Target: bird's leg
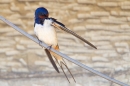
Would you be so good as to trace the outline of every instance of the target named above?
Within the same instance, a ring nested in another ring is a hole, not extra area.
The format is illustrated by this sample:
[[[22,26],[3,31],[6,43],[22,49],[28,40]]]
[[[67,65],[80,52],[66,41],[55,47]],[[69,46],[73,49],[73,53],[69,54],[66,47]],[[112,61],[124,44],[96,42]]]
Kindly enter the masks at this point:
[[[38,40],[39,42],[39,47],[40,45],[43,49],[43,46],[41,46],[42,41],[40,40],[39,40],[40,39],[36,36]]]
[[[41,46],[42,41],[40,39],[39,41],[39,47],[40,45],[43,49],[43,46]]]

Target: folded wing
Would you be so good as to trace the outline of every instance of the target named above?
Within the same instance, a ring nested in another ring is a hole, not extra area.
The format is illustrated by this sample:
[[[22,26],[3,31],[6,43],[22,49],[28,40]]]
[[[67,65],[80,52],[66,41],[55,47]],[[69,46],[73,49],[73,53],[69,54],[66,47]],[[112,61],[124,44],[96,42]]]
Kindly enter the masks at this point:
[[[69,33],[83,41],[92,47],[96,49],[97,49],[93,44],[88,41],[77,34],[69,29],[65,27],[65,25],[60,22],[56,21],[56,19],[52,18],[54,22],[52,24],[53,26],[59,29],[63,30],[68,33]]]

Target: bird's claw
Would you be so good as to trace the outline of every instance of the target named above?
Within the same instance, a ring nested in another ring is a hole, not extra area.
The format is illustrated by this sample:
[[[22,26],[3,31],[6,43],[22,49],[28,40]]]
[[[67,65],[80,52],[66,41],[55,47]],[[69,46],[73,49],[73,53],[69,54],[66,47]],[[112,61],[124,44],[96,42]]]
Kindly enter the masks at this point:
[[[39,47],[40,45],[43,49],[43,46],[41,45],[42,41],[40,39],[39,41]]]
[[[50,50],[52,48],[52,44],[51,46],[48,46],[47,49]]]

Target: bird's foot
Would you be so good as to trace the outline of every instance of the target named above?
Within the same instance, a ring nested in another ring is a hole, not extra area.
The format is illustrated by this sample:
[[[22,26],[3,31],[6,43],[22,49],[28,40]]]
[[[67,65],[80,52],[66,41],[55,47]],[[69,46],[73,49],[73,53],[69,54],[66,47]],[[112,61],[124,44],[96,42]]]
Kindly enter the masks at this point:
[[[48,46],[47,49],[50,50],[52,48],[52,44],[51,46]]]
[[[43,49],[43,46],[41,45],[42,41],[40,39],[39,41],[39,47],[40,45]]]

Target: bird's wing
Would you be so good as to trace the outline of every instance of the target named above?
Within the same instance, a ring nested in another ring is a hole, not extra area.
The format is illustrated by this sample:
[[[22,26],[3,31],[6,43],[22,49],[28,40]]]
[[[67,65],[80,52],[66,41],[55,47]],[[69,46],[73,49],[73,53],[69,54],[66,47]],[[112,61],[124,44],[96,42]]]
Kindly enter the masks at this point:
[[[60,22],[56,21],[56,19],[52,21],[54,21],[52,24],[53,26],[57,28],[67,32],[68,33],[69,33],[83,41],[92,47],[96,49],[97,49],[95,46],[88,41],[77,34],[69,29],[65,27],[65,25]]]
[[[56,64],[55,63],[55,62],[52,57],[50,53],[46,48],[45,51],[52,65],[58,73],[60,73],[58,68]]]

